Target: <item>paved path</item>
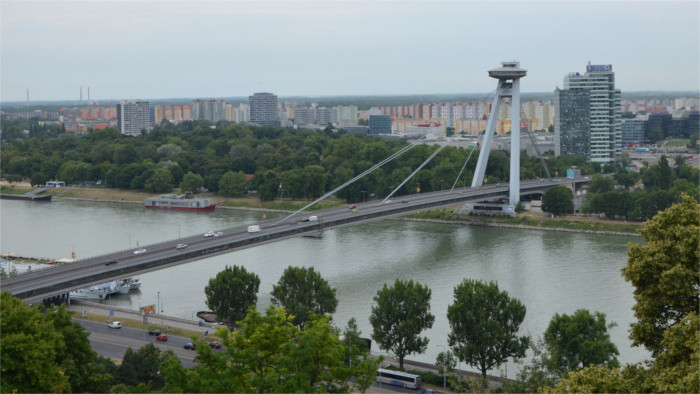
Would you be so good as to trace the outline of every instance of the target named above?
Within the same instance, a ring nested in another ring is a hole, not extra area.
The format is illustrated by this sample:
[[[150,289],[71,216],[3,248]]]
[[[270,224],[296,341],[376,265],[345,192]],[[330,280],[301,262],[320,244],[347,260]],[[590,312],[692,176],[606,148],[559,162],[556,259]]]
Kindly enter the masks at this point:
[[[76,311],[79,317],[84,312],[90,315],[104,315],[106,320],[110,318],[110,311],[114,311],[111,320],[128,319],[139,321],[144,318],[139,315],[137,311],[88,301],[71,299],[71,305],[66,307],[69,310]],[[148,315],[148,324],[152,325],[160,323],[162,318],[163,327],[170,327],[202,332],[207,331],[212,334],[219,326],[218,324],[204,322],[201,326],[198,320],[189,320],[170,316],[154,314]]]

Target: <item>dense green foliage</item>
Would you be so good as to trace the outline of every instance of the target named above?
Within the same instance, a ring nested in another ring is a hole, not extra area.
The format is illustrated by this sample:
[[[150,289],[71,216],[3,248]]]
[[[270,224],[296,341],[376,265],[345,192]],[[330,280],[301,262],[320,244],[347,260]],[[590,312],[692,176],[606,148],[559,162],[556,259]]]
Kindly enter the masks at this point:
[[[629,245],[628,262],[627,267],[622,270],[624,276],[635,288],[634,295],[636,303],[633,308],[638,321],[632,325],[631,337],[634,345],[642,345],[656,355],[667,350],[663,344],[663,334],[670,327],[679,323],[690,314],[700,315],[700,246],[700,205],[690,196],[684,195],[681,204],[675,204],[646,223],[641,233],[646,243]]]
[[[587,309],[579,309],[571,316],[564,314],[555,314],[544,334],[544,339],[550,355],[550,369],[562,374],[591,365],[603,365],[620,366],[615,356],[619,354],[617,347],[610,341],[605,315],[599,312],[592,314]]]
[[[206,304],[217,316],[219,320],[224,322],[229,327],[233,329],[237,322],[245,318],[248,308],[257,304],[257,295],[260,283],[260,279],[257,274],[248,272],[244,267],[234,265],[233,267],[226,266],[224,270],[218,273],[215,278],[210,279],[204,290],[206,297]]]
[[[558,215],[570,213],[573,213],[574,209],[573,199],[573,195],[570,189],[564,186],[556,186],[547,190],[542,197],[542,211]]]
[[[24,134],[3,133],[3,143],[0,147],[0,174],[7,179],[29,178],[35,186],[53,179],[63,180],[69,185],[101,181],[109,187],[149,191],[160,193],[179,187],[184,191],[195,191],[202,186],[211,191],[234,197],[254,190],[262,201],[278,198],[313,199],[344,183],[405,146],[407,141],[388,141],[362,134],[273,127],[252,127],[220,122],[215,125],[203,120],[181,123],[177,125],[165,124],[147,134],[135,137],[122,136],[116,129],[94,130],[85,135],[68,134],[59,131]],[[354,203],[368,198],[385,196],[436,150],[437,146],[419,145],[338,193],[338,197]],[[422,193],[450,187],[455,181],[470,151],[461,148],[447,147],[398,191],[397,196],[414,193],[419,186]],[[549,172],[562,174],[573,165],[586,174],[600,173],[600,165],[575,157],[548,157]],[[493,150],[486,171],[487,182],[491,184],[509,179],[509,157],[505,151]],[[521,161],[521,179],[543,178],[545,171],[538,157],[522,156]],[[478,152],[474,152],[457,186],[470,185]],[[37,120],[3,121],[3,130],[14,130],[15,125],[36,125]],[[243,178],[244,174],[255,175],[250,181]],[[164,170],[170,172],[171,178],[164,175]]]
[[[92,350],[87,334],[81,326],[71,320],[71,314],[63,306],[41,312],[37,306],[30,307],[21,300],[12,297],[9,292],[2,292],[0,306],[0,331],[2,335],[0,339],[1,387],[2,392],[105,392],[112,377],[105,373],[96,353]]]
[[[681,201],[681,194],[686,193],[700,200],[700,170],[686,164],[684,159],[680,156],[674,157],[675,167],[671,167],[667,157],[662,156],[657,164],[641,169],[639,173],[629,172],[619,165],[613,178],[594,175],[591,180],[585,205],[582,210],[588,213],[601,213],[610,218],[619,218],[641,220],[649,219],[672,205]]]
[[[226,351],[214,351],[206,343],[196,342],[196,366],[184,369],[176,358],[171,358],[163,368],[166,382],[165,391],[174,392],[325,392],[331,387],[343,391],[350,391],[348,379],[353,378],[358,383],[357,390],[364,391],[367,387],[363,382],[372,381],[381,358],[369,358],[364,354],[355,354],[351,367],[343,361],[352,353],[339,338],[339,332],[330,325],[328,316],[311,321],[302,329],[294,325],[291,317],[281,308],[270,306],[264,316],[252,306],[236,332],[231,332],[226,328],[220,328],[217,333],[221,338]]]
[[[458,358],[470,365],[477,367],[485,378],[488,370],[503,363],[509,358],[524,358],[529,342],[529,336],[518,337],[517,333],[526,313],[526,308],[519,300],[509,297],[507,292],[499,290],[495,282],[485,283],[481,281],[470,279],[466,279],[454,289],[454,303],[448,306],[447,315],[451,330],[448,336],[450,346]]]
[[[373,298],[376,303],[373,307],[369,319],[373,329],[372,338],[376,341],[380,348],[391,351],[399,358],[400,368],[403,368],[403,361],[406,355],[413,353],[421,353],[425,351],[429,341],[428,337],[420,336],[421,332],[432,327],[435,317],[430,312],[430,306],[431,290],[427,286],[417,283],[412,280],[406,281],[397,279],[391,288],[385,284]]]
[[[330,286],[326,280],[313,268],[296,267],[290,266],[285,270],[277,284],[273,286],[271,294],[271,302],[275,305],[284,307],[287,313],[291,314],[294,324],[303,329],[308,321],[314,320],[315,317],[334,313],[338,304],[336,296],[336,290]]]

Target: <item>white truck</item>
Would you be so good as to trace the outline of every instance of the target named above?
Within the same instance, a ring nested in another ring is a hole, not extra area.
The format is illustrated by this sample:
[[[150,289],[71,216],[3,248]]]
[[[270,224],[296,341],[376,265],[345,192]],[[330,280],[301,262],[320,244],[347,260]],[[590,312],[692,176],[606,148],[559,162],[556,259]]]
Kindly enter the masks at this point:
[[[248,226],[248,232],[251,233],[261,232],[262,231],[259,225],[250,225],[252,226]]]

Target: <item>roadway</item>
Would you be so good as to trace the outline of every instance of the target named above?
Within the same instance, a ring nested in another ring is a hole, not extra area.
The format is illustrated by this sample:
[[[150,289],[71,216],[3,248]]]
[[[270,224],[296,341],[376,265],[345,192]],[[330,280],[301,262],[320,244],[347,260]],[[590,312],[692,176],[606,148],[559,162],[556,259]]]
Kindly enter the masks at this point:
[[[146,251],[138,254],[132,249],[88,258],[72,263],[61,264],[54,267],[4,278],[0,282],[3,291],[10,291],[13,295],[30,303],[38,303],[55,296],[64,295],[70,291],[131,276],[238,250],[295,237],[316,233],[333,228],[339,228],[402,215],[418,211],[458,205],[466,202],[499,199],[508,196],[508,183],[472,188],[466,188],[396,197],[384,203],[374,201],[358,204],[356,209],[350,209],[346,206],[337,208],[300,214],[285,220],[273,220],[257,223],[262,231],[250,233],[247,226],[216,230],[220,235],[205,238],[202,234],[140,247]],[[587,176],[576,179],[558,178],[547,180],[521,181],[521,195],[541,193],[554,186],[576,182],[587,182]],[[178,249],[177,244],[184,244],[188,247]],[[307,220],[311,216],[315,216],[317,220]],[[111,260],[117,263],[107,265]]]

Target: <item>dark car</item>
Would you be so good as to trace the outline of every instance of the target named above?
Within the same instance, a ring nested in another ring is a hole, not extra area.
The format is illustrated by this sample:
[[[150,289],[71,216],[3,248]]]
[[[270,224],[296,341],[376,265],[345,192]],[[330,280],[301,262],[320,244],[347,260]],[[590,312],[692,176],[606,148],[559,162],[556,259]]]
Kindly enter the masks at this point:
[[[221,344],[218,342],[213,342],[209,343],[209,346],[214,349],[217,349],[221,348]]]
[[[182,346],[184,347],[182,348],[190,350],[195,350],[195,346],[192,343],[188,343]]]
[[[161,334],[156,337],[156,340],[164,342],[168,340],[168,339],[167,335]]]
[[[118,261],[112,260],[107,262],[104,264],[107,266],[113,265],[118,263]]]
[[[154,329],[149,331],[149,335],[154,335],[156,336],[161,335],[161,331],[157,329]]]

